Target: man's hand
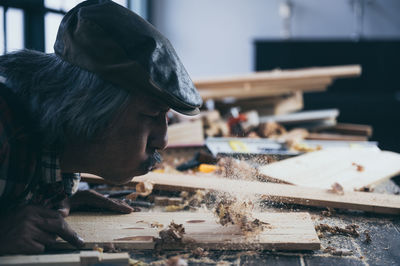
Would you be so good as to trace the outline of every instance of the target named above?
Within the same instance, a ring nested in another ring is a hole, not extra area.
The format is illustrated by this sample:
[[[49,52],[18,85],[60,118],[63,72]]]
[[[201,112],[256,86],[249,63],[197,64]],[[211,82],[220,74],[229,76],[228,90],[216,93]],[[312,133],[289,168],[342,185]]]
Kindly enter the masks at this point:
[[[103,195],[95,191],[91,190],[86,190],[84,191],[79,191],[70,198],[68,203],[71,210],[72,211],[108,211],[122,213],[126,214],[130,213],[135,210],[127,204],[121,201],[104,197]],[[66,210],[69,208],[65,208]]]
[[[34,205],[27,205],[13,212],[0,217],[0,254],[14,254],[18,253],[29,254],[42,253],[46,247],[53,245],[56,241],[57,236],[58,236],[73,245],[79,248],[84,245],[83,239],[76,234],[64,220],[60,212],[46,208]]]

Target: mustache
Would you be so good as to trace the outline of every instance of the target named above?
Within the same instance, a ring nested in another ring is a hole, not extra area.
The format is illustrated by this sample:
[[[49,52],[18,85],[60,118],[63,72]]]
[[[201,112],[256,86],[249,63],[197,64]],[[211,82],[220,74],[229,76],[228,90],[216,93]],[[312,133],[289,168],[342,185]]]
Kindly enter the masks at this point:
[[[151,155],[150,155],[148,159],[147,159],[145,163],[146,169],[148,169],[152,167],[157,163],[161,163],[162,162],[162,158],[161,154],[157,151],[156,151]]]

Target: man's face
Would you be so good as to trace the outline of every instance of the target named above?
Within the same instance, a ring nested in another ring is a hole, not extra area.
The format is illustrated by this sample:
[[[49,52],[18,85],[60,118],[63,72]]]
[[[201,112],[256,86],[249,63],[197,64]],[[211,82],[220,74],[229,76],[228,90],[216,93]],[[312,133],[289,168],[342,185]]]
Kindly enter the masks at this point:
[[[105,132],[100,133],[99,137],[93,141],[80,143],[77,145],[71,144],[70,148],[65,150],[67,159],[74,162],[67,170],[71,171],[92,173],[100,176],[108,181],[117,184],[127,183],[134,176],[146,174],[152,167],[156,161],[154,157],[156,150],[161,150],[165,148],[167,144],[167,123],[166,114],[169,108],[164,104],[146,95],[139,95],[133,95],[127,106],[121,111],[116,114],[113,121]]]

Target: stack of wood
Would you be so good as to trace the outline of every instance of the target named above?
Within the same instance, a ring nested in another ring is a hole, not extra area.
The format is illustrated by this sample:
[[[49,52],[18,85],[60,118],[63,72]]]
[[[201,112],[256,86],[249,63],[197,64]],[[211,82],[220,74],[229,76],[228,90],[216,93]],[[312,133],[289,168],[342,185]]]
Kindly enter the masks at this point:
[[[308,92],[324,91],[335,79],[359,76],[362,68],[358,65],[348,66],[319,67],[306,69],[292,70],[276,70],[236,76],[196,80],[194,82],[204,101],[212,100],[215,104],[215,110],[202,112],[199,116],[194,118],[195,122],[189,121],[184,116],[178,119],[179,123],[170,125],[169,130],[169,147],[177,147],[200,146],[204,143],[204,137],[254,137],[269,138],[270,123],[276,123],[287,132],[293,129],[302,128],[301,139],[321,140],[366,141],[372,134],[372,129],[369,125],[337,124],[337,118],[340,110],[335,109],[311,111],[303,111],[303,93]]]
[[[340,78],[355,77],[361,75],[361,67],[358,65],[350,65],[348,66],[320,67],[294,70],[279,70],[258,72],[250,74],[227,77],[211,78],[207,78],[195,80],[194,82],[204,100],[214,100],[218,109],[223,112],[233,107],[240,107],[242,111],[253,110],[257,110],[260,115],[275,115],[289,113],[303,109],[303,92],[312,92],[325,91],[330,84],[336,79]]]

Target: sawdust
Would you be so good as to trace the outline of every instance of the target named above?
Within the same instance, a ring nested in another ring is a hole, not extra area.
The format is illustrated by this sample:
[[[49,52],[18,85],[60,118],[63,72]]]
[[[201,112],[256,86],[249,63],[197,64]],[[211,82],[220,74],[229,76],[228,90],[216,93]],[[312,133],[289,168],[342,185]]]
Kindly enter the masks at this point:
[[[323,250],[324,253],[328,253],[335,256],[350,256],[354,253],[352,251],[348,249],[342,248],[339,249],[331,246],[329,246]]]
[[[252,215],[255,207],[253,201],[249,200],[239,200],[226,193],[220,196],[215,208],[215,213],[217,217],[220,224],[224,226],[230,224],[239,226],[242,233],[248,236],[257,234],[263,231],[269,224],[258,219],[254,219]]]
[[[219,169],[215,173],[225,178],[233,179],[248,180],[258,180],[258,170],[254,167],[244,161],[235,159],[230,157],[223,157],[225,158],[221,158],[218,162]]]
[[[367,186],[364,186],[360,188],[354,188],[354,191],[365,192],[373,192],[374,190],[375,189]]]
[[[362,172],[365,170],[365,167],[361,165],[354,162],[353,161],[352,165],[355,166],[357,171]]]
[[[345,228],[342,228],[338,226],[331,226],[327,224],[320,224],[315,226],[315,230],[319,233],[323,233],[327,232],[331,234],[332,235],[341,235],[357,237],[359,236],[359,234],[357,230],[359,227],[358,225],[354,224],[346,225]]]
[[[335,182],[335,183],[331,185],[331,189],[328,189],[327,192],[340,195],[344,195],[344,191],[342,186],[339,183]]]
[[[365,238],[363,242],[367,244],[370,244],[372,241],[372,239],[370,235],[370,231],[369,230],[365,230],[364,233]]]
[[[331,208],[327,207],[327,210],[322,211],[321,213],[322,215],[328,217],[332,217],[335,213],[336,215],[336,210],[335,210]]]
[[[144,181],[146,182],[139,182],[136,186],[136,191],[126,196],[126,199],[133,200],[137,200],[135,199],[139,196],[145,197],[151,194],[153,189],[153,184],[150,182]]]
[[[160,260],[151,262],[149,265],[156,266],[187,266],[188,264],[186,259],[181,257],[182,256],[174,256],[167,259]]]
[[[182,224],[177,224],[172,221],[169,225],[168,228],[164,229],[159,232],[159,237],[161,242],[164,243],[178,242],[182,242],[183,235],[185,234],[185,229]]]
[[[207,257],[209,254],[209,252],[205,251],[203,248],[199,247],[198,247],[193,250],[192,251],[192,255],[196,258]]]
[[[287,141],[286,143],[290,150],[306,153],[308,152],[312,152],[322,150],[322,146],[318,145],[315,147],[310,146],[304,143],[298,142],[300,141],[294,142]]]

